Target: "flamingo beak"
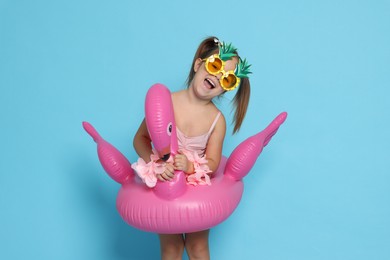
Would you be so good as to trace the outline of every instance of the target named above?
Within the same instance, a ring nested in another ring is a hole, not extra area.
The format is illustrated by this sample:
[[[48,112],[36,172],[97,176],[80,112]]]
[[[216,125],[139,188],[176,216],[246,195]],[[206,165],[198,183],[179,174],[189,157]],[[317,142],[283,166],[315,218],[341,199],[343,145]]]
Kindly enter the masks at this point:
[[[169,159],[170,155],[170,153],[163,155],[163,157],[161,159],[165,162]]]
[[[162,160],[166,162],[170,157],[171,154],[170,145],[168,146],[163,148],[159,151],[157,151],[160,158]]]

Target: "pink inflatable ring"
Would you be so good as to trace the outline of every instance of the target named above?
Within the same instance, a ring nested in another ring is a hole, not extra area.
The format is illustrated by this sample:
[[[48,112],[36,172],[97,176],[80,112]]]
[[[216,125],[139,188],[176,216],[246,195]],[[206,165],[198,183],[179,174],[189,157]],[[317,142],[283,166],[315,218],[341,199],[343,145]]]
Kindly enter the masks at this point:
[[[287,117],[287,113],[283,112],[274,119],[264,130],[242,142],[232,153],[229,158],[223,157],[218,169],[213,175],[210,186],[193,186],[187,184],[183,172],[175,172],[175,178],[170,182],[158,182],[154,188],[148,188],[138,177],[134,172],[128,160],[113,146],[104,140],[89,123],[83,121],[83,127],[93,138],[97,145],[99,159],[103,167],[110,177],[122,185],[117,198],[117,209],[122,218],[130,225],[141,230],[163,234],[189,233],[208,229],[220,223],[229,217],[235,209],[240,201],[243,191],[243,184],[242,180],[248,173],[263,149]],[[148,91],[145,104],[146,116],[146,121],[153,145],[159,154],[163,154],[168,147],[173,155],[177,150],[176,129],[170,91],[164,86],[160,84],[155,84]],[[167,132],[167,127],[173,131],[171,133]]]

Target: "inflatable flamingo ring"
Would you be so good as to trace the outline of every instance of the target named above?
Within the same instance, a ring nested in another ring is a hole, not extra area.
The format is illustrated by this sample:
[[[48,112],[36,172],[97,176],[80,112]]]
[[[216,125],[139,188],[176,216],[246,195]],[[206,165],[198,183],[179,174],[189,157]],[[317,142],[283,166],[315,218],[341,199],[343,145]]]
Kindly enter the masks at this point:
[[[254,164],[257,158],[281,125],[287,117],[287,113],[283,112],[275,118],[267,128],[242,142],[232,153],[229,158],[223,157],[218,168],[211,179],[211,185],[202,185],[194,186],[186,183],[185,174],[181,172],[175,172],[174,180],[165,182],[158,181],[154,188],[148,188],[138,177],[134,172],[128,160],[114,147],[103,139],[89,123],[83,121],[83,127],[93,138],[97,145],[99,159],[103,167],[110,177],[122,185],[118,194],[116,206],[121,216],[130,226],[146,231],[164,234],[187,233],[208,229],[222,222],[230,216],[237,206],[242,196],[243,190],[242,178],[246,176]],[[174,155],[178,148],[171,95],[170,91],[164,86],[160,84],[155,84],[149,90],[146,97],[145,108],[146,114],[145,118],[155,151],[162,156],[167,152]]]

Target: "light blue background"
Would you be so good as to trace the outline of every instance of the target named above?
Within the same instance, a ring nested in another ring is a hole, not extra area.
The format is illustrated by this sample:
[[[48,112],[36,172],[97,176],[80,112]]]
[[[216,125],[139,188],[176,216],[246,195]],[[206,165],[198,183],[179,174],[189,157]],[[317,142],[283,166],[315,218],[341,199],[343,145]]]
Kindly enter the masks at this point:
[[[119,186],[106,175],[98,162],[95,145],[81,127],[82,120],[90,121],[105,138],[116,146],[132,161],[136,160],[132,138],[143,116],[143,100],[148,87],[155,82],[162,82],[174,90],[183,88],[193,55],[200,41],[206,36],[214,35],[237,46],[241,55],[253,63],[252,94],[247,117],[239,134],[232,136],[230,124],[223,152],[227,156],[240,141],[262,129],[280,112],[287,111],[290,115],[245,180],[245,192],[239,207],[228,220],[213,229],[210,238],[212,259],[323,260],[390,259],[390,170],[389,155],[390,83],[390,1],[205,1],[75,1],[0,1],[0,6],[0,241],[0,259],[159,259],[158,239],[154,234],[141,232],[125,224],[115,210],[115,200]],[[230,93],[219,104],[230,122]]]

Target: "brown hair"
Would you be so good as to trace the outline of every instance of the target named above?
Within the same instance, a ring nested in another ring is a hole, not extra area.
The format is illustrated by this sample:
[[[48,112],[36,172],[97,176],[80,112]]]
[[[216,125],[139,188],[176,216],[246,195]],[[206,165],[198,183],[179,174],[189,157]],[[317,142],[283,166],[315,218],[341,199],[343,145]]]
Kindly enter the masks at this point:
[[[249,78],[241,78],[241,82],[235,95],[233,99],[234,118],[233,119],[234,125],[233,134],[239,131],[247,111],[250,95],[250,83]],[[215,41],[216,37],[209,37],[201,42],[195,54],[187,80],[187,86],[189,87],[193,79],[195,74],[194,67],[195,63],[198,58],[205,59],[213,54],[218,53],[219,48],[217,43]]]

